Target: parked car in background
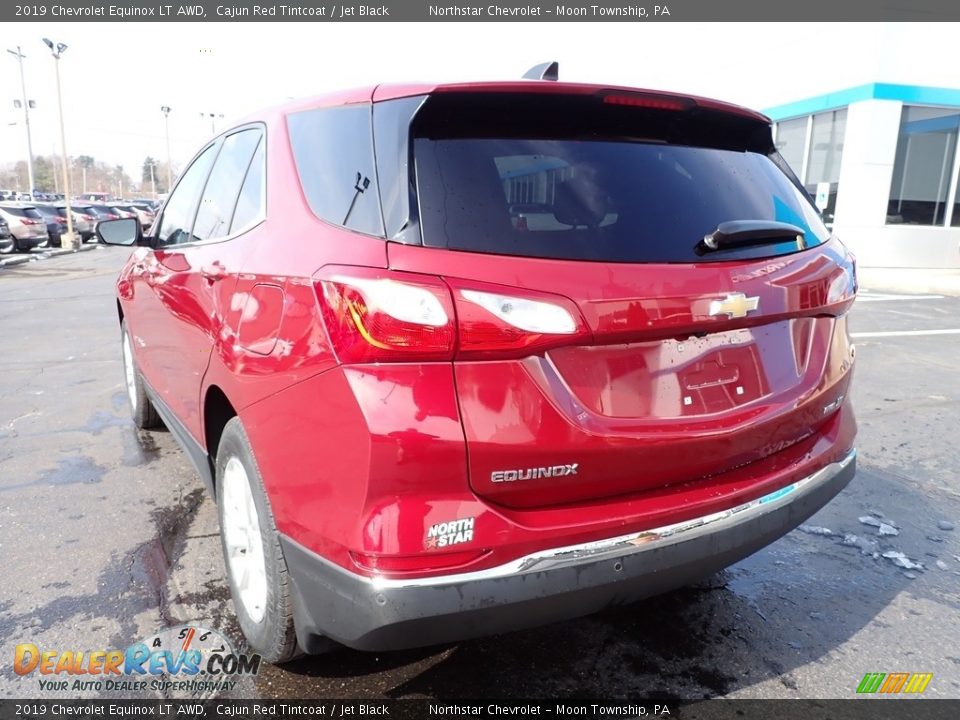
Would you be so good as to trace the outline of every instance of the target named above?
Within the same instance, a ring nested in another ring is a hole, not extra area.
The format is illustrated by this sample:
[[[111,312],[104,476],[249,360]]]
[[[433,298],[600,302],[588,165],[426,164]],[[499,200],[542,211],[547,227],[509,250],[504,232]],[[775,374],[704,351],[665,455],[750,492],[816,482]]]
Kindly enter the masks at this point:
[[[61,235],[67,232],[67,221],[65,210],[60,210],[54,206],[41,204],[37,203],[34,207],[39,214],[42,215],[46,223],[49,239],[49,243],[51,247],[61,247]]]
[[[83,206],[89,214],[94,217],[94,221],[98,223],[102,221],[119,219],[122,217],[120,212],[109,206],[100,204],[89,204]]]
[[[127,214],[126,217],[136,217],[140,222],[142,228],[146,231],[150,229],[153,223],[155,215],[154,212],[144,205],[132,204],[118,204],[110,206]]]
[[[7,202],[0,204],[0,213],[6,221],[13,236],[16,250],[20,252],[26,252],[36,247],[42,247],[48,245],[49,237],[45,218],[37,210],[32,204]]]
[[[71,204],[71,209],[73,213],[73,218],[74,232],[80,236],[82,242],[86,242],[95,236],[95,228],[97,219],[90,207],[82,204],[78,205]],[[61,213],[66,213],[66,206],[59,204],[55,206]]]
[[[227,575],[240,627],[253,649],[274,663],[323,649],[331,641],[376,651],[446,642],[574,617],[676,588],[733,564],[792,530],[837,495],[854,476],[856,423],[850,399],[854,352],[846,321],[857,292],[854,258],[824,226],[810,198],[774,146],[769,118],[736,105],[660,91],[530,80],[510,82],[365,88],[270,110],[216,136],[188,163],[146,238],[133,218],[98,224],[102,242],[135,247],[117,280],[117,319],[131,413],[140,428],[165,423],[216,496]]]
[[[86,192],[78,195],[77,198],[80,201],[102,204],[108,202],[113,199],[111,194],[106,192]]]
[[[136,213],[117,203],[111,203],[106,206],[120,218],[133,218],[137,217]]]
[[[15,243],[6,220],[1,214],[0,216],[0,254],[7,254],[13,252],[15,249]]]

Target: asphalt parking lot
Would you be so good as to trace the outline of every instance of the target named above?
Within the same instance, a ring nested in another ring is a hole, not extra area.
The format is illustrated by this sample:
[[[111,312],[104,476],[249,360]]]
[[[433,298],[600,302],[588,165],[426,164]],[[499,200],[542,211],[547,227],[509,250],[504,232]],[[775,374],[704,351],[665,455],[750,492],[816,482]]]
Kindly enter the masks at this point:
[[[232,689],[232,697],[420,698],[851,697],[865,672],[930,672],[927,696],[960,698],[960,528],[960,469],[960,297],[892,295],[866,291],[852,313],[858,353],[854,395],[860,426],[858,475],[849,487],[806,525],[738,565],[694,587],[584,619],[488,639],[401,653],[367,654],[344,650],[264,670]],[[128,418],[112,284],[126,253],[120,249],[100,249],[0,269],[0,697],[40,697],[37,677],[19,678],[10,668],[15,644],[27,641],[52,650],[121,648],[164,627],[188,622],[218,629],[237,639],[220,552],[215,512],[199,481],[167,432],[138,433]],[[897,533],[879,535],[881,522]]]

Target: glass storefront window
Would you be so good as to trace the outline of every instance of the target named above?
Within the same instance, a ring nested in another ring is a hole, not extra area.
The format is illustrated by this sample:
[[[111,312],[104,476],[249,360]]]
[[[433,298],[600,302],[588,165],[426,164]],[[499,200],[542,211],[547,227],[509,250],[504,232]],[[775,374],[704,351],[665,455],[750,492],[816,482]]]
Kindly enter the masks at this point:
[[[807,117],[803,117],[777,123],[776,148],[797,176],[801,176],[805,143],[806,139]]]
[[[823,182],[830,183],[829,203],[823,213],[825,222],[832,222],[835,210],[841,161],[846,127],[847,109],[843,109],[814,115],[805,185],[808,192],[812,195],[816,194],[818,184]]]
[[[960,169],[958,169],[957,185],[958,189],[954,204],[951,225],[953,227],[960,227]]]
[[[960,121],[960,110],[918,107],[905,107],[902,115],[886,222],[893,224],[944,225],[948,195]]]

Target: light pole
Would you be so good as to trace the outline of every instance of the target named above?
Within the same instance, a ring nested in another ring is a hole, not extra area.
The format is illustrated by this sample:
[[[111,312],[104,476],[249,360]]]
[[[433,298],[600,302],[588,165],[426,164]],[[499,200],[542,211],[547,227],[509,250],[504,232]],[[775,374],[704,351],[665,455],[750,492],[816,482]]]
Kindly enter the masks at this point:
[[[151,184],[152,192],[152,199],[156,200],[157,198],[155,178],[155,168],[156,164],[154,160],[154,162],[149,163]]]
[[[22,92],[22,98],[27,139],[27,147],[28,151],[27,160],[27,164],[29,184],[29,191],[31,199],[33,198],[34,184],[32,144],[29,120],[29,104],[25,84],[25,78],[23,66],[23,60],[26,56],[21,51],[19,45],[16,50],[8,50],[6,51],[18,60],[20,72]]]
[[[165,121],[166,145],[167,155],[167,186],[166,190],[169,195],[172,187],[172,170],[170,149],[169,128],[169,114],[172,109],[168,106],[162,106],[160,111],[164,113]]]
[[[200,112],[201,117],[209,117],[211,121],[211,131],[215,136],[216,132],[215,119],[224,119],[224,114],[220,113],[210,113]]]
[[[61,236],[61,248],[75,250],[79,246],[73,232],[73,227],[70,189],[64,126],[62,96],[59,69],[59,60],[62,54],[68,47],[62,43],[55,43],[47,38],[43,38],[44,43],[48,46],[55,61],[55,65],[62,155],[62,168],[64,180],[64,192],[67,228],[67,234]]]

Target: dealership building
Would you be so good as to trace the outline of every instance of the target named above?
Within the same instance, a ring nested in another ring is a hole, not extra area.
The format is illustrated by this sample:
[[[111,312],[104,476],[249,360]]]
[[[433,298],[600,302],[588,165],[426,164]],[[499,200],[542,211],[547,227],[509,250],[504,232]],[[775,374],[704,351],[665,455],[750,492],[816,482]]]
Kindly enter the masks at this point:
[[[908,85],[873,83],[766,109],[773,122],[776,146],[824,211],[824,217],[844,243],[854,251],[862,267],[960,269],[960,219],[958,129],[960,125],[960,90]]]

